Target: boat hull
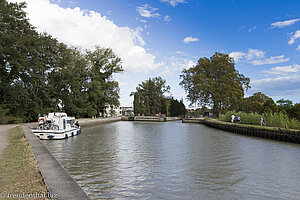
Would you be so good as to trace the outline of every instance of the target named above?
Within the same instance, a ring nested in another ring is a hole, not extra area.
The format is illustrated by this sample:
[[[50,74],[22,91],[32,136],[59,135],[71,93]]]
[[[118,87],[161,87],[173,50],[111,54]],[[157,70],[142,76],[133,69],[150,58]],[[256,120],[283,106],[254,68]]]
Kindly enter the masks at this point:
[[[44,140],[53,140],[66,139],[73,136],[78,135],[81,133],[81,128],[71,128],[73,129],[65,130],[44,130],[32,129],[32,131],[39,139]]]

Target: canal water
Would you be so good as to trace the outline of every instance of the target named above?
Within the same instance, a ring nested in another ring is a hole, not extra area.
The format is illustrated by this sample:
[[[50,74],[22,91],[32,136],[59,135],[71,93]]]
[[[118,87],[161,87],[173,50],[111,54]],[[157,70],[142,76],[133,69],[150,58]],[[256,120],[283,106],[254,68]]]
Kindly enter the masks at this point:
[[[200,124],[184,124],[179,121],[173,122],[126,122],[119,122],[84,128],[81,135],[66,140],[42,141],[56,158],[77,182],[87,193],[91,199],[215,199],[300,199],[300,145],[242,136],[210,128]]]

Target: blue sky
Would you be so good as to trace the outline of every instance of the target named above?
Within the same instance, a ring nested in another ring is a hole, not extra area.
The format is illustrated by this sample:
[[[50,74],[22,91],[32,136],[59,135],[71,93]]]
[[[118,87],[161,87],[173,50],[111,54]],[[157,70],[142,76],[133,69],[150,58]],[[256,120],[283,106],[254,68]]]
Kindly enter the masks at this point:
[[[197,1],[181,0],[132,0],[128,1],[116,0],[26,0],[28,7],[26,11],[31,22],[40,32],[45,31],[62,41],[70,45],[80,46],[84,49],[99,45],[112,48],[123,61],[125,72],[113,77],[120,82],[121,94],[121,105],[130,106],[133,99],[129,95],[139,83],[150,77],[160,76],[167,80],[167,84],[171,86],[171,95],[177,98],[185,98],[184,90],[179,86],[179,75],[183,69],[193,66],[199,58],[212,56],[216,52],[227,53],[235,59],[237,70],[251,79],[250,85],[253,87],[246,93],[246,97],[258,91],[262,92],[276,100],[282,98],[289,99],[296,103],[300,103],[300,0],[201,0]]]

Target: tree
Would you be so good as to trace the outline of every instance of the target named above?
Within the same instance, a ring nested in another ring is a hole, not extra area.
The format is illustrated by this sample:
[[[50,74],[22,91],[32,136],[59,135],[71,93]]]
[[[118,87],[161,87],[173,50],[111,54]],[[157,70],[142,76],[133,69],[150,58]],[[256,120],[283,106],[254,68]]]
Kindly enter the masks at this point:
[[[244,95],[244,90],[249,88],[250,79],[239,73],[235,68],[235,64],[232,58],[230,58],[228,54],[224,54],[216,52],[213,56],[209,59],[205,57],[199,59],[197,65],[188,69],[184,69],[179,77],[183,80],[179,83],[185,90],[187,94],[187,98],[192,104],[197,103],[201,106],[209,106],[213,108],[214,115],[217,116],[224,110],[229,109],[236,109],[238,106]]]
[[[281,99],[276,102],[278,106],[278,110],[281,112],[283,112],[287,114],[289,114],[290,110],[293,105],[293,102],[290,100],[286,99],[286,100],[282,98],[283,99]]]
[[[295,105],[291,107],[289,114],[289,116],[292,118],[296,118],[299,122],[300,120],[300,103],[299,103],[295,104]]]
[[[120,58],[115,55],[111,49],[97,46],[94,51],[87,51],[84,53],[75,48],[71,48],[52,37],[46,33],[39,34],[29,22],[23,9],[27,5],[24,3],[9,3],[5,0],[0,1],[0,111],[2,112],[0,116],[0,123],[14,122],[22,120],[24,122],[37,120],[38,114],[44,114],[51,112],[63,111],[76,117],[92,117],[104,111],[107,104],[119,106],[119,89],[118,82],[112,80],[112,74],[123,71]]]
[[[165,100],[164,93],[168,93],[170,90],[170,86],[166,85],[166,81],[160,77],[156,77],[154,78],[150,78],[137,86],[136,91],[131,93],[131,96],[134,96],[134,111],[135,115],[150,115],[148,116],[154,115],[160,112],[163,114],[167,114],[167,108],[165,108],[167,104]]]
[[[170,116],[172,117],[176,117],[181,116],[186,114],[186,109],[184,103],[183,105],[183,100],[178,101],[176,98],[175,100],[172,96],[170,104]]]
[[[260,92],[256,92],[258,93],[254,93],[252,96],[245,98],[244,98],[240,104],[240,110],[248,113],[252,112],[253,113],[258,113],[262,114],[264,112],[276,112],[278,111],[278,107],[272,98]]]

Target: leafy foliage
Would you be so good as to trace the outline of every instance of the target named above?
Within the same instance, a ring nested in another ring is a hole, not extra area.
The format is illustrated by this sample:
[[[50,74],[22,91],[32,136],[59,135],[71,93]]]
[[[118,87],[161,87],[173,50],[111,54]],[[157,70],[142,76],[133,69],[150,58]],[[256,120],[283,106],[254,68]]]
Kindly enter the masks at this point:
[[[274,112],[276,113],[270,112],[265,112],[262,114],[264,121],[268,127],[277,127],[286,128],[286,127],[294,129],[300,129],[300,125],[299,121],[293,118],[288,118],[290,117],[286,114],[281,112]],[[223,114],[219,116],[219,120],[224,121],[230,122],[232,113],[235,117],[240,116],[241,120],[241,122],[239,123],[245,124],[256,125],[260,125],[260,118],[261,114],[257,113],[250,113],[229,111],[225,114]]]
[[[150,78],[137,86],[136,91],[131,93],[131,96],[134,96],[134,114],[137,115],[146,115],[151,116],[159,113],[160,112],[163,114],[167,114],[167,104],[166,100],[164,96],[163,97],[164,93],[168,93],[170,90],[170,86],[166,85],[166,81],[160,77],[156,77],[154,78]]]
[[[170,116],[173,117],[182,116],[186,114],[186,109],[184,103],[183,105],[183,100],[177,101],[179,100],[175,99],[171,98],[170,107]]]
[[[224,110],[229,109],[236,109],[239,103],[242,99],[244,95],[244,90],[249,88],[250,79],[239,73],[235,68],[233,59],[228,56],[230,55],[216,52],[213,56],[209,59],[205,57],[199,59],[197,65],[188,69],[184,69],[179,77],[183,80],[179,84],[183,86],[187,94],[187,98],[192,104],[197,103],[202,106],[206,106],[207,105],[213,108],[214,115],[217,116]]]
[[[273,99],[264,94],[260,92],[256,92],[258,93],[255,93],[251,96],[243,99],[241,103],[240,104],[240,110],[241,110],[248,113],[250,112],[254,113],[258,112],[256,113],[271,112],[277,112],[278,110],[276,103],[273,100]]]
[[[97,46],[94,51],[87,51],[84,53],[75,48],[70,48],[49,35],[45,33],[39,34],[35,29],[28,21],[26,14],[22,9],[26,7],[25,3],[9,3],[6,1],[0,1],[0,108],[6,112],[3,115],[16,120],[21,119],[25,122],[30,121],[35,121],[39,114],[43,114],[53,111],[64,111],[71,115],[78,117],[90,117],[98,115],[105,110],[105,105],[119,105],[119,90],[118,83],[112,80],[113,74],[123,71],[121,64],[121,60],[110,49]],[[6,124],[9,120],[0,120]]]

